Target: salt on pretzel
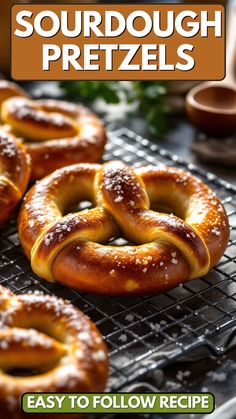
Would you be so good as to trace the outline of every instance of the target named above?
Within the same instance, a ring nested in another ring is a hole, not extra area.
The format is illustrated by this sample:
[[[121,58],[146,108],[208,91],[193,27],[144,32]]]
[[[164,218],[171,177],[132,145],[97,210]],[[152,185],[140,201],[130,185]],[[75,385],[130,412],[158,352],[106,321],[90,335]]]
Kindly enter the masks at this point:
[[[38,292],[29,294],[15,295],[6,289],[0,286],[0,414],[1,418],[19,419],[26,416],[20,410],[20,403],[21,395],[27,392],[90,392],[103,391],[107,381],[108,373],[108,364],[107,349],[95,325],[80,311],[67,301]]]
[[[30,155],[32,160],[32,171],[31,178],[34,180],[42,177],[50,173],[56,169],[70,164],[84,162],[95,162],[99,160],[103,153],[106,140],[106,134],[104,126],[101,120],[87,108],[80,105],[57,100],[31,100],[16,84],[5,82],[0,83],[0,97],[1,117],[2,123],[10,126],[13,133],[22,138],[27,151]]]
[[[12,134],[7,131],[7,130],[0,127],[0,225],[2,226],[9,218],[12,212],[22,197],[25,191],[29,181],[31,168],[30,158],[27,154],[21,142]]]
[[[229,227],[226,213],[220,201],[208,187],[190,174],[174,168],[162,167],[146,167],[134,170],[120,161],[97,165],[73,165],[56,171],[42,180],[29,191],[20,213],[18,223],[20,240],[27,256],[31,259],[32,269],[40,276],[49,281],[58,281],[66,285],[83,291],[115,295],[126,294],[143,294],[158,293],[173,287],[182,282],[205,275],[217,262],[223,253],[229,239]],[[82,200],[93,201],[94,208],[66,215],[66,209]],[[108,241],[121,235],[126,238],[134,246],[112,246]]]

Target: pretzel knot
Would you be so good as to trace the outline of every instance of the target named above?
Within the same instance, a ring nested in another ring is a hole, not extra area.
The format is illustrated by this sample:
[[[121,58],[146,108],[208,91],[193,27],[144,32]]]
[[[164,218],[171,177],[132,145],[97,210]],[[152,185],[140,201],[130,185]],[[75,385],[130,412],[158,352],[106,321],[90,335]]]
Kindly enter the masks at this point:
[[[31,260],[33,270],[40,276],[49,281],[59,281],[64,284],[84,291],[111,294],[126,294],[133,293],[140,294],[161,292],[189,279],[193,279],[206,274],[222,255],[228,241],[229,229],[226,213],[220,201],[208,187],[188,173],[176,169],[164,167],[149,167],[133,170],[122,162],[112,162],[102,165],[76,165],[58,170],[35,185],[28,194],[19,217],[19,234],[22,245],[27,255]],[[82,200],[89,200],[93,202],[93,208],[78,212],[66,214],[68,208]],[[114,246],[109,241],[122,235],[134,245]]]
[[[40,293],[36,294],[15,295],[0,286],[0,397],[1,417],[21,417],[19,405],[21,395],[27,392],[80,392],[103,391],[107,380],[108,370],[107,350],[99,333],[95,326],[84,314],[67,302],[61,299]]]
[[[7,124],[15,135],[22,137],[27,151],[30,155],[32,160],[32,168],[31,179],[37,179],[43,177],[54,170],[69,164],[84,162],[96,162],[101,158],[106,141],[106,136],[105,129],[101,120],[88,109],[80,105],[57,100],[32,100],[15,84],[4,81],[0,81],[0,97],[1,119],[3,124]]]

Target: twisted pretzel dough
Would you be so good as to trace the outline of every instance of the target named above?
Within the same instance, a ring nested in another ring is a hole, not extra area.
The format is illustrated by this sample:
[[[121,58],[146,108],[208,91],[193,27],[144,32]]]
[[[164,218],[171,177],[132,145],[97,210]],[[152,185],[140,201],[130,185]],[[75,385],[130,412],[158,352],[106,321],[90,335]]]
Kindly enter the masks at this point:
[[[89,110],[81,105],[74,104],[63,101],[55,100],[33,100],[27,97],[27,95],[13,83],[2,81],[0,84],[0,95],[1,117],[2,123],[10,126],[13,133],[23,138],[26,149],[30,155],[32,160],[32,169],[31,178],[36,179],[40,178],[63,166],[75,163],[84,162],[96,162],[101,158],[106,141],[106,134],[104,126],[101,120]]]
[[[29,97],[25,91],[16,84],[12,82],[10,82],[6,80],[0,80],[0,104],[6,100],[14,96],[16,96]]]
[[[22,197],[28,184],[31,170],[30,158],[26,153],[22,145],[13,134],[2,128],[0,128],[0,225],[3,225],[7,221],[15,207]]]
[[[74,165],[56,171],[35,185],[28,194],[19,216],[19,237],[26,254],[31,261],[33,271],[48,281],[58,281],[66,285],[83,291],[107,294],[140,294],[159,293],[187,280],[197,278],[206,274],[222,255],[227,244],[229,235],[229,228],[226,213],[220,201],[206,185],[189,174],[177,169],[165,167],[145,167],[134,171],[122,162],[110,162],[103,165]],[[95,208],[75,213],[64,215],[67,208],[81,200],[91,200]],[[136,245],[119,247],[105,244],[111,239],[121,235]],[[167,214],[168,207],[175,215]]]
[[[39,293],[20,295],[16,296],[4,288],[0,286],[0,394],[1,418],[20,418],[25,416],[20,410],[20,396],[26,392],[84,392],[103,391],[106,384],[108,373],[108,366],[107,349],[96,327],[83,313],[66,301],[55,297]],[[32,374],[22,374],[22,370],[32,370]]]

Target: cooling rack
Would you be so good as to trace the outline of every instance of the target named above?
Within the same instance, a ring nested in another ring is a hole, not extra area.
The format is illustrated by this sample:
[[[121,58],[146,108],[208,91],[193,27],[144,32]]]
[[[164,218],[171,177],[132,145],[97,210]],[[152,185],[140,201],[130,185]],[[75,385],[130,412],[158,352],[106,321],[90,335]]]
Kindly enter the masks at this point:
[[[110,351],[110,376],[108,389],[114,391],[119,390],[150,373],[156,368],[165,366],[186,354],[201,346],[205,346],[217,355],[226,351],[236,329],[236,188],[210,173],[205,172],[194,165],[185,163],[182,159],[159,147],[148,140],[125,128],[110,123],[108,127],[109,140],[103,160],[120,159],[135,167],[152,164],[157,165],[161,163],[186,169],[209,185],[223,201],[230,221],[231,233],[229,244],[225,253],[216,267],[206,277],[191,281],[161,295],[144,297],[111,297],[80,293],[63,287],[59,284],[52,284],[40,279],[32,272],[29,262],[25,257],[19,243],[16,227],[16,221],[13,217],[8,224],[0,233],[0,283],[17,293],[37,290],[54,294],[60,297],[66,298],[86,313],[95,322],[105,338]],[[213,340],[224,332],[224,342],[219,344]]]

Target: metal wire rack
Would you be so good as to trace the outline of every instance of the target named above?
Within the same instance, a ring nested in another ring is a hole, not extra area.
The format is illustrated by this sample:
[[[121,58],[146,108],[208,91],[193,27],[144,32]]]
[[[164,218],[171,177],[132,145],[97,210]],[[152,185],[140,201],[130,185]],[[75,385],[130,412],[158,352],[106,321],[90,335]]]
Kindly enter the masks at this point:
[[[144,165],[165,163],[186,169],[209,185],[222,200],[228,213],[231,229],[230,241],[227,250],[217,266],[206,277],[189,282],[161,295],[145,297],[111,297],[80,293],[63,287],[59,283],[53,284],[40,279],[32,272],[29,262],[24,255],[19,243],[16,227],[16,221],[13,217],[8,224],[0,233],[0,283],[8,287],[14,292],[26,292],[30,290],[38,290],[66,298],[86,313],[97,325],[104,336],[110,350],[110,377],[108,389],[113,391],[123,388],[129,384],[144,377],[144,375],[175,360],[185,354],[203,345],[209,348],[216,354],[220,354],[226,350],[235,330],[236,322],[236,188],[229,184],[219,179],[215,175],[202,171],[194,165],[185,163],[182,159],[159,147],[148,140],[125,128],[110,124],[108,126],[109,140],[103,160],[120,159],[135,167]],[[221,331],[227,331],[224,344],[220,346],[215,345],[212,339],[220,335]]]

